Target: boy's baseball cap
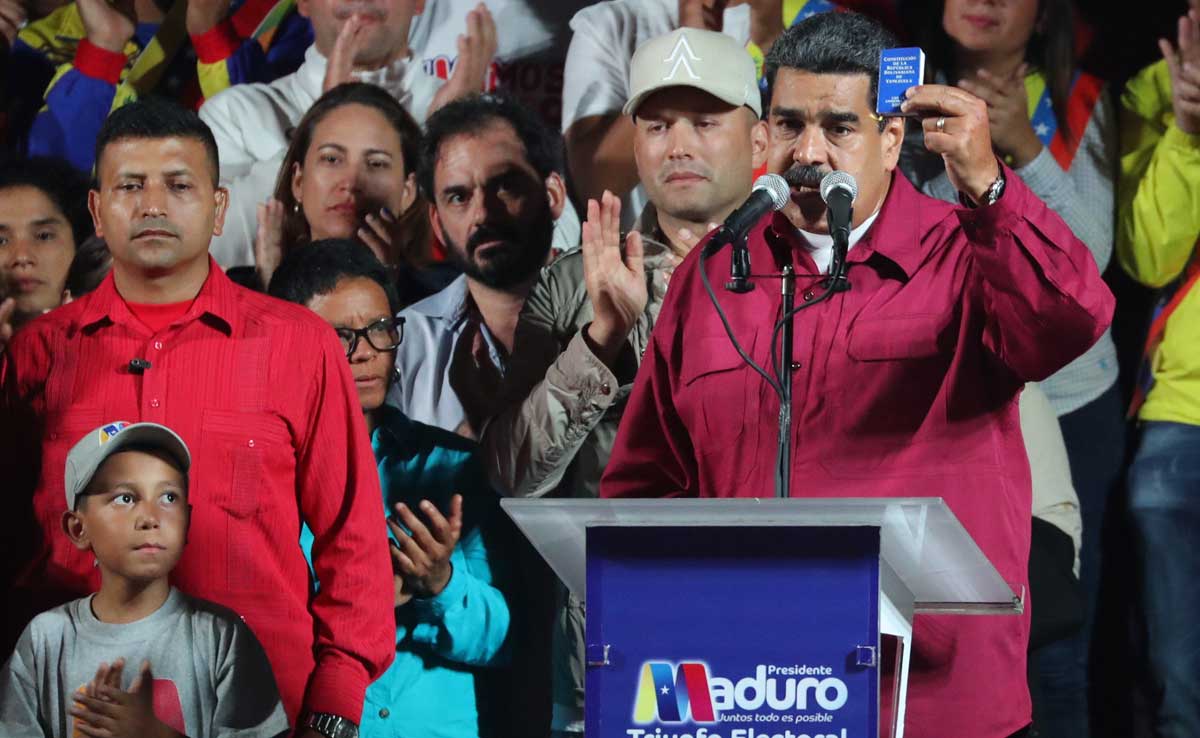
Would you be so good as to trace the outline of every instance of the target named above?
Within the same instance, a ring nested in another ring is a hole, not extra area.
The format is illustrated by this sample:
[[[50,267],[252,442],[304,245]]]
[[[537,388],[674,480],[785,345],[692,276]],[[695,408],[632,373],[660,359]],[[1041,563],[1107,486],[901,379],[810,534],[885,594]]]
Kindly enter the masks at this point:
[[[687,86],[702,90],[733,106],[749,106],[758,117],[762,116],[762,104],[754,60],[742,45],[732,37],[719,32],[684,27],[647,41],[635,51],[630,66],[630,95],[623,109],[624,115],[634,115],[638,107],[651,94],[666,87]]]
[[[77,497],[87,488],[99,467],[109,456],[133,446],[152,447],[161,449],[175,459],[185,473],[190,468],[191,458],[186,444],[174,431],[162,425],[146,422],[130,424],[124,421],[117,421],[99,427],[85,435],[68,453],[65,470],[65,486],[67,509],[74,510]]]

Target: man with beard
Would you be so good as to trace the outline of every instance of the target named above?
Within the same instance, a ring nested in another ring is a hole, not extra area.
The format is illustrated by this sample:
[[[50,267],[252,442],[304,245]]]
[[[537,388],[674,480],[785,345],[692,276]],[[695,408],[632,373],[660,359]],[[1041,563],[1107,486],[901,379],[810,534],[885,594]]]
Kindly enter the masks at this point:
[[[963,205],[957,206],[922,195],[896,170],[905,120],[875,115],[880,53],[896,41],[875,22],[853,13],[825,13],[785,30],[767,57],[769,170],[788,174],[792,198],[782,211],[763,217],[750,231],[747,248],[756,275],[795,266],[797,303],[794,350],[777,364],[791,374],[790,486],[793,495],[821,497],[942,497],[1015,593],[1027,590],[1031,500],[1030,472],[1018,419],[1018,396],[1025,382],[1043,379],[1089,348],[1109,325],[1114,302],[1086,245],[992,153],[986,103],[961,89],[932,84],[908,89],[902,110],[919,118],[927,147],[941,155]],[[777,466],[778,395],[738,354],[702,284],[697,249],[675,273],[627,407],[600,489],[604,497],[763,497],[772,495]],[[1024,616],[975,618],[917,615],[906,711],[906,735],[1001,738],[1026,731],[1031,713],[1024,661],[1029,632],[1029,609]],[[771,373],[773,330],[783,302],[777,279],[752,278],[756,288],[747,294],[718,293],[731,333],[750,358]],[[859,187],[849,231],[845,290],[834,290],[827,278],[833,250],[826,208],[816,186],[830,169],[852,174]],[[719,285],[731,267],[727,248],[705,263],[707,278]]]
[[[566,204],[560,139],[532,111],[505,97],[488,94],[461,99],[440,109],[428,120],[418,170],[418,181],[430,203],[432,229],[463,274],[442,291],[404,310],[405,338],[395,357],[399,374],[388,400],[412,419],[475,437],[482,421],[490,414],[513,343],[517,320],[526,297],[550,253],[554,224]]]
[[[487,426],[482,439],[485,460],[496,488],[511,496],[558,495],[579,498],[596,498],[600,481],[637,368],[662,303],[672,271],[713,223],[722,221],[749,196],[755,171],[766,162],[767,138],[753,59],[738,41],[722,33],[685,27],[650,40],[637,50],[631,64],[631,95],[624,108],[634,127],[633,152],[640,180],[651,198],[622,249],[619,228],[622,201],[610,191],[589,202],[582,248],[568,253],[544,271],[526,301],[517,330],[513,360],[506,379],[504,408]],[[583,608],[574,597],[567,600],[555,631],[554,730],[577,734],[582,731],[583,693]],[[684,42],[697,58],[687,71],[675,65],[672,50]]]

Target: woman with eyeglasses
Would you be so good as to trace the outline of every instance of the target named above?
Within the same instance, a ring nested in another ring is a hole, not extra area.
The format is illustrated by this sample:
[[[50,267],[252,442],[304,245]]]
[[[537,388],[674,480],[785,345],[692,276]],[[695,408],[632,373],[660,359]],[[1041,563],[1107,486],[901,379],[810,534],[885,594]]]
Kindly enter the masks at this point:
[[[431,264],[432,238],[426,203],[419,193],[415,173],[421,132],[417,123],[390,93],[375,85],[353,81],[330,89],[315,102],[295,128],[276,182],[273,198],[260,206],[255,250],[256,268],[262,284],[267,285],[280,260],[298,246],[323,239],[354,239],[366,244],[391,272],[392,279],[416,279],[410,284],[401,284],[401,289],[414,291],[418,296],[430,295],[454,277]]]
[[[479,736],[482,730],[476,695],[477,670],[504,661],[510,621],[508,601],[498,585],[507,582],[497,495],[490,489],[473,442],[447,431],[413,421],[383,401],[394,372],[394,352],[403,339],[403,322],[395,317],[402,306],[386,270],[366,246],[343,238],[313,242],[288,254],[273,275],[269,294],[308,307],[334,326],[346,352],[372,441],[388,516],[387,531],[380,530],[380,545],[390,545],[395,585],[396,658],[385,674],[368,687],[360,731],[361,737],[409,735],[452,738]],[[300,542],[311,567],[312,534],[304,527]]]

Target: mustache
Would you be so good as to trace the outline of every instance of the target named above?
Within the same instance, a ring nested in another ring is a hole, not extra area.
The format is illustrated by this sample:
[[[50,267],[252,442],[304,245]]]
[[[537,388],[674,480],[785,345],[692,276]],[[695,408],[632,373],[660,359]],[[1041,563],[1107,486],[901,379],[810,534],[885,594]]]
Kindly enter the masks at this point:
[[[832,171],[813,165],[802,165],[794,164],[780,176],[792,187],[807,187],[814,188],[818,187],[825,175]]]
[[[180,231],[175,225],[165,218],[157,217],[155,218],[148,218],[140,222],[134,230],[133,234],[133,238],[137,238],[147,232],[152,231],[164,231],[177,238],[180,237]]]
[[[491,225],[481,225],[471,235],[465,244],[467,253],[472,254],[481,244],[491,241],[500,241],[510,245],[519,240],[519,234],[513,229],[507,227]]]

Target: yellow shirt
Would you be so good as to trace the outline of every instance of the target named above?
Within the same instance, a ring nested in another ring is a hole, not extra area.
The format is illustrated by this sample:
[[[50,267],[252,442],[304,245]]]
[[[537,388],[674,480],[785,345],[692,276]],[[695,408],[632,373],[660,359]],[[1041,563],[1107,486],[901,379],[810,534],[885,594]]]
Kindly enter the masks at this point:
[[[1170,78],[1165,60],[1148,67],[1128,82],[1121,100],[1122,153],[1116,250],[1121,265],[1136,281],[1151,287],[1164,287],[1180,277],[1195,251],[1200,231],[1200,135],[1188,135],[1174,124]],[[1155,383],[1139,413],[1141,420],[1168,421],[1200,425],[1200,288],[1192,289],[1167,321],[1163,340],[1151,362]]]

